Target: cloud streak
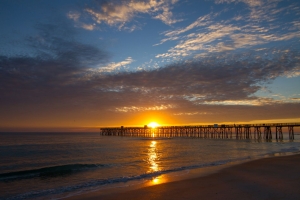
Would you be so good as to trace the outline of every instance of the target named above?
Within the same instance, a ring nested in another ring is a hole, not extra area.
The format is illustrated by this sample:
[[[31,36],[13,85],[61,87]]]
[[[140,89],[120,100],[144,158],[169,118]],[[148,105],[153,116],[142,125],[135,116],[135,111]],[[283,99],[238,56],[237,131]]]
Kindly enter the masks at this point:
[[[125,67],[132,63],[133,62],[135,61],[130,57],[126,58],[124,61],[118,62],[113,62],[103,66],[96,68],[90,70],[96,72],[94,73],[101,72],[114,72],[120,70],[120,69]]]
[[[246,4],[251,7],[255,7],[263,5],[264,1],[260,0],[216,0],[214,1],[218,4],[226,3],[230,4],[228,3],[239,3],[241,2]]]
[[[229,20],[221,20],[221,18],[224,14],[228,14],[229,11],[225,11],[217,13],[204,15],[198,18],[197,20],[185,27],[174,30],[167,31],[163,33],[165,37],[156,45],[160,45],[169,41],[178,41],[176,45],[170,48],[167,52],[156,55],[156,58],[162,58],[187,57],[199,55],[207,55],[207,53],[223,52],[228,51],[241,50],[249,48],[254,48],[260,45],[267,44],[271,44],[275,42],[296,40],[296,39],[300,38],[300,30],[297,25],[299,21],[289,22],[283,22],[283,15],[295,16],[300,11],[299,7],[290,5],[285,7],[277,7],[278,2],[252,1],[236,1],[232,0],[226,1],[216,1],[216,3],[234,3],[245,2],[250,8],[244,8],[246,15],[233,15]],[[287,31],[282,32],[283,29]]]
[[[171,10],[173,5],[178,1],[176,0],[147,0],[145,1],[128,0],[124,1],[107,1],[95,2],[94,5],[90,5],[85,8],[83,14],[73,11],[68,13],[68,17],[78,23],[83,28],[90,30],[95,27],[91,25],[87,25],[79,20],[84,20],[84,18],[81,19],[81,15],[86,15],[92,17],[93,21],[100,25],[104,24],[117,27],[121,30],[128,30],[132,31],[138,27],[134,26],[129,27],[125,25],[133,21],[135,17],[138,17],[146,14],[151,15],[153,19],[157,19],[168,25],[170,25],[182,21],[179,19],[175,19],[175,18]]]

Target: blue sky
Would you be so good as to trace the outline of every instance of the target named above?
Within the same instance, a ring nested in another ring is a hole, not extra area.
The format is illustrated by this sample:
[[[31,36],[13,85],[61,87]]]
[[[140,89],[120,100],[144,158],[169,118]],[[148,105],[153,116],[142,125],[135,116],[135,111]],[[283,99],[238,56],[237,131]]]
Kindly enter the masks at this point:
[[[300,5],[299,1],[227,0],[217,0],[191,1],[187,0],[101,1],[92,0],[88,1],[32,1],[2,0],[0,4],[0,43],[1,111],[1,128],[24,127],[89,127],[122,125],[139,125],[153,119],[162,124],[183,124],[270,121],[299,121],[300,86],[300,44]],[[234,113],[229,118],[227,113]]]

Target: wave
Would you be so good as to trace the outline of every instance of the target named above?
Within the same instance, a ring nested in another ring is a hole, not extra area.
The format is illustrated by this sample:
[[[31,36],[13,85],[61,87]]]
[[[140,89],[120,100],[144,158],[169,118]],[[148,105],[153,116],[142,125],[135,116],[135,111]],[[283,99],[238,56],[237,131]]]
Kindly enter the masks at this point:
[[[111,185],[113,188],[113,184],[126,183],[132,181],[146,180],[150,180],[161,175],[166,174],[188,170],[203,168],[222,165],[234,162],[238,162],[251,160],[264,157],[269,154],[262,154],[254,157],[248,156],[237,158],[222,160],[194,165],[185,166],[163,170],[150,173],[146,173],[133,176],[128,176],[118,177],[103,179],[96,179],[87,181],[83,183],[78,183],[78,184],[60,187],[42,190],[31,191],[11,197],[7,198],[7,200],[22,199],[38,199],[42,197],[42,200],[51,196],[51,198],[56,197],[55,199],[63,198],[69,196],[76,194],[93,190],[97,190],[106,185]],[[109,165],[84,164],[74,164],[72,165],[67,165],[52,167],[38,169],[37,171],[42,171],[45,169],[62,169],[63,172],[64,166],[69,166],[72,170],[77,171],[102,167]],[[283,149],[280,151],[287,152],[295,152],[296,148],[291,147],[291,148]],[[20,172],[11,172],[13,173],[0,174],[0,179],[6,175],[16,173],[22,173]],[[36,170],[23,171],[27,173],[30,171],[37,173]]]
[[[67,165],[63,165],[47,167],[36,169],[11,172],[0,174],[0,181],[7,181],[25,179],[40,177],[43,178],[48,178],[52,177],[63,176],[82,171],[100,168],[104,167],[109,165],[97,164],[69,164]]]
[[[284,152],[282,153],[289,152],[295,152],[299,151],[299,149],[295,147],[291,147],[287,148],[282,148],[280,152]]]

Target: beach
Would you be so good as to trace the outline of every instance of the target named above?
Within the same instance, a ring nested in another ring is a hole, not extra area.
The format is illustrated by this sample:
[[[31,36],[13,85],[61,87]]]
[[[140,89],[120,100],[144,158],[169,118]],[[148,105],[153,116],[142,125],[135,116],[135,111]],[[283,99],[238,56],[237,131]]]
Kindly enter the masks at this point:
[[[228,167],[209,175],[171,182],[130,190],[130,187],[125,190],[118,190],[115,192],[105,192],[102,190],[87,193],[67,198],[68,200],[89,199],[91,200],[96,199],[114,200],[123,199],[143,199],[147,200],[154,199],[160,199],[164,200],[169,199],[300,199],[300,175],[299,171],[300,161],[300,154],[295,155],[283,156],[279,156],[264,158],[243,163]]]

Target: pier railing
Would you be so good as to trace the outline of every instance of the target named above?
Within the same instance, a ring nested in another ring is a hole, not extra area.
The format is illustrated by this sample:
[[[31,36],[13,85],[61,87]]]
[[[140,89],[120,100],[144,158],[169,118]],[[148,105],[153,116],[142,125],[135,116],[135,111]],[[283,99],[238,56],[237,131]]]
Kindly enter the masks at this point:
[[[261,124],[224,124],[202,125],[175,126],[159,126],[155,128],[152,128],[145,125],[144,127],[106,127],[100,128],[100,134],[110,136],[124,136],[147,137],[188,137],[211,138],[227,138],[248,139],[252,138],[257,139],[272,139],[272,129],[275,129],[275,138],[282,140],[283,138],[283,133],[282,129],[287,127],[290,141],[294,139],[294,127],[299,127],[300,123],[263,123]]]

